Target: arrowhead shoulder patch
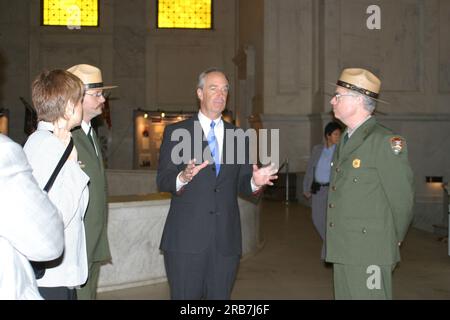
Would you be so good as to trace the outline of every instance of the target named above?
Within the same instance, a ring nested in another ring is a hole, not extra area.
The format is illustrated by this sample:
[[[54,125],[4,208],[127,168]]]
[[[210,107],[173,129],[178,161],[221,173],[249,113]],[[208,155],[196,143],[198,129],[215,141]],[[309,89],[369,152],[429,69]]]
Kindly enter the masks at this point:
[[[404,147],[405,143],[404,139],[399,136],[395,136],[390,139],[390,145],[392,150],[395,155],[399,155],[402,151]]]

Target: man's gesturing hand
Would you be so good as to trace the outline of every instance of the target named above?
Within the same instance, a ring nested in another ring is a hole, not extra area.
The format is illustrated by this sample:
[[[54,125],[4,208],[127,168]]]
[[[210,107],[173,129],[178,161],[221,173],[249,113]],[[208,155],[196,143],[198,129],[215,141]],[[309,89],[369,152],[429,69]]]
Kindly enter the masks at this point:
[[[253,177],[252,175],[253,182],[257,187],[261,187],[265,185],[273,185],[272,179],[273,181],[279,177],[276,174],[278,170],[275,165],[273,163],[269,166],[262,167],[258,169],[257,165],[253,165]]]
[[[190,182],[197,173],[208,165],[208,160],[205,160],[202,164],[198,165],[195,165],[195,163],[196,159],[193,159],[189,161],[187,166],[186,167],[181,173],[179,177],[182,183],[186,183]]]

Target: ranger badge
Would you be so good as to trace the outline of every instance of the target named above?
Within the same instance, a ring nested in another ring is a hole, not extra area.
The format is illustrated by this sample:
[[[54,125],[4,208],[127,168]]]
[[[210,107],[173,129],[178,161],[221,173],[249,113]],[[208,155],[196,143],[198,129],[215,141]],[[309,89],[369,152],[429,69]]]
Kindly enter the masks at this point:
[[[359,159],[354,159],[352,164],[354,168],[359,168],[360,166],[361,160]]]
[[[403,140],[401,137],[395,136],[397,137],[392,137],[390,140],[391,148],[393,151],[395,155],[396,155],[400,154],[403,148]]]

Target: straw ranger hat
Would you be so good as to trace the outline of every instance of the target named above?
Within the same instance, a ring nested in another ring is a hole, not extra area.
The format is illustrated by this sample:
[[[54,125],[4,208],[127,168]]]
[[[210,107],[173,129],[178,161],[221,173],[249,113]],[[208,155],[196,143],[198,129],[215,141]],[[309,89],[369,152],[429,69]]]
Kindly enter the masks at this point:
[[[86,90],[93,89],[110,89],[118,87],[116,86],[106,86],[103,84],[102,75],[100,69],[96,67],[86,64],[79,64],[72,67],[66,70],[77,76],[84,84]]]
[[[383,103],[388,104],[388,102],[378,99],[381,85],[381,80],[369,71],[364,69],[358,68],[345,68],[342,72],[339,78],[336,83],[331,83],[329,84],[340,86],[347,89],[352,90],[369,97],[379,102]]]

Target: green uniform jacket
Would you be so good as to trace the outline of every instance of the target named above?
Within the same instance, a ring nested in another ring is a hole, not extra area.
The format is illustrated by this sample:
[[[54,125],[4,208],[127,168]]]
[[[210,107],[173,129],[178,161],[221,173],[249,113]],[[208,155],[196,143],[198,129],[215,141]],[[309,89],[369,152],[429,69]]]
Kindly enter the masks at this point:
[[[345,145],[342,138],[334,153],[328,198],[326,243],[327,249],[326,261],[336,263],[359,265],[375,264],[380,265],[389,265],[400,261],[399,244],[404,239],[413,215],[412,209],[414,200],[413,174],[408,161],[406,142],[403,138],[393,135],[390,130],[378,124],[376,118],[372,117],[357,129]],[[393,151],[397,148],[402,150],[397,154]]]
[[[99,154],[98,158],[93,147],[84,131],[80,127],[72,132],[74,143],[78,153],[78,160],[83,171],[89,176],[90,180],[88,185],[89,189],[89,202],[85,216],[84,221],[86,236],[87,255],[89,263],[110,260],[111,258],[107,235],[107,215],[108,211],[107,190],[106,178],[103,163],[100,145],[94,132],[94,138]]]

